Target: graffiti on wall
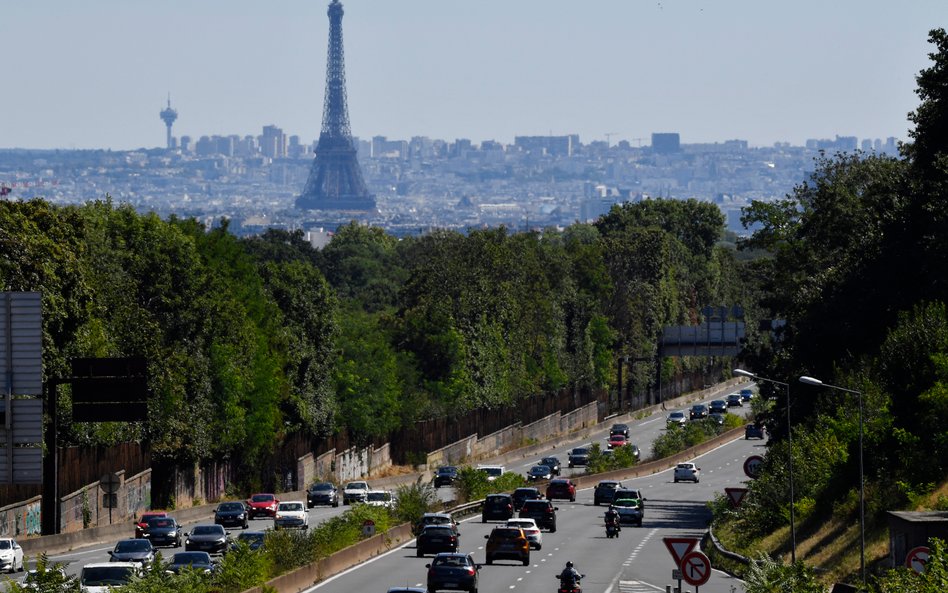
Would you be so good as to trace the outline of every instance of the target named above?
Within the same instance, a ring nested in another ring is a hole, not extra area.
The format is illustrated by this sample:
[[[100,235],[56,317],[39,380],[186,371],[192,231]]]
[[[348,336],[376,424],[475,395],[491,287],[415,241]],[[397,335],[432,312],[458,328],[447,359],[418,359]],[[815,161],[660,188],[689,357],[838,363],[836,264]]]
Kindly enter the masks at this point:
[[[0,511],[0,537],[16,537],[41,534],[41,506],[40,499],[38,498],[20,505],[12,507]]]

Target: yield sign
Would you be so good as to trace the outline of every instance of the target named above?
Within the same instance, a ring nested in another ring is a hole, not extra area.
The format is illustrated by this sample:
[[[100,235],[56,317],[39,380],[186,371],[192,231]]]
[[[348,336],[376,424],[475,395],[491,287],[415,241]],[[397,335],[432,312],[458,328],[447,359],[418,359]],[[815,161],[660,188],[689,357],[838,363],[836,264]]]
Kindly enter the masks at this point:
[[[707,583],[710,578],[711,570],[711,564],[709,559],[706,555],[699,551],[690,551],[682,560],[681,567],[683,579],[690,584],[698,587]]]
[[[724,489],[731,507],[736,508],[740,506],[748,491],[748,488],[726,488]]]
[[[926,546],[918,546],[909,551],[906,557],[905,566],[919,573],[924,573],[930,554],[930,549]]]
[[[682,538],[664,537],[663,541],[670,553],[675,563],[675,567],[680,567],[683,558],[697,546],[699,539],[695,538]]]

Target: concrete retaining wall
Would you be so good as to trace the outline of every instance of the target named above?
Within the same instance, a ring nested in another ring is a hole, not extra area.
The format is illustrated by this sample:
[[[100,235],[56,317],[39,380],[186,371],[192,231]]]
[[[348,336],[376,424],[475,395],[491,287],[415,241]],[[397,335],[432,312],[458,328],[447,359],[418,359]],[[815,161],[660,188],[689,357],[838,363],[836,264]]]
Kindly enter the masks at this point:
[[[483,437],[478,436],[477,440],[474,446],[474,458],[480,458],[487,457],[496,453],[514,446],[518,446],[522,443],[521,434],[521,425],[519,422]]]
[[[560,434],[561,420],[561,414],[557,412],[532,423],[523,426],[521,430],[521,442],[530,441],[541,442]]]
[[[389,443],[385,443],[377,449],[372,449],[371,452],[368,476],[379,472],[383,469],[391,467],[392,463]]]
[[[133,476],[126,478],[123,471],[116,472],[122,481],[116,497],[117,506],[111,509],[105,506],[105,492],[101,489],[98,481],[90,484],[81,489],[61,497],[61,518],[60,529],[61,533],[75,531],[124,521],[133,517],[141,511],[151,507],[151,470],[149,469]]]
[[[459,465],[465,460],[472,458],[474,454],[474,446],[477,440],[477,435],[475,434],[441,448],[427,454],[426,464],[428,468],[435,468],[444,465]]]
[[[578,409],[562,415],[560,418],[559,434],[564,434],[568,433],[595,425],[598,421],[598,402],[593,402]]]
[[[30,499],[0,508],[0,537],[12,537],[17,538],[34,535],[38,536],[41,532],[41,517],[40,510],[42,496],[37,496]]]

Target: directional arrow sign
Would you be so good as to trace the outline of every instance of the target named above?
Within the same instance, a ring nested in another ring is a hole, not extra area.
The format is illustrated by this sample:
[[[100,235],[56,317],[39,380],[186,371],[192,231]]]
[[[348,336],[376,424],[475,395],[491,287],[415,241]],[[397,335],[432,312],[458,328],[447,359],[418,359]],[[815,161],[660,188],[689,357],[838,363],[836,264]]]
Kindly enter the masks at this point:
[[[710,560],[706,555],[699,551],[692,551],[684,556],[681,563],[681,567],[683,579],[688,583],[697,587],[706,584],[710,578],[711,570],[711,565]]]
[[[676,567],[680,567],[682,559],[696,547],[699,541],[697,538],[682,538],[664,537],[663,541],[670,553],[674,561]]]
[[[759,477],[764,462],[764,458],[758,455],[753,455],[747,458],[743,466],[744,471],[747,476],[753,479]]]
[[[919,573],[923,573],[928,562],[930,554],[930,549],[926,546],[919,546],[914,548],[907,554],[905,563],[906,567],[914,570]]]
[[[739,508],[749,489],[745,488],[725,488],[725,492],[728,498],[728,500],[732,508]]]

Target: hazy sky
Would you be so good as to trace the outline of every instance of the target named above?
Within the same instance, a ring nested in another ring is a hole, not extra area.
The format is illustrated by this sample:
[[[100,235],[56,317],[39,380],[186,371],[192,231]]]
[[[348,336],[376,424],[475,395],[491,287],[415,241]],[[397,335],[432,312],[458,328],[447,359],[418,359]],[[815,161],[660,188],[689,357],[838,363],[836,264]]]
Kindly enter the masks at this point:
[[[757,146],[780,141],[802,144],[807,138],[907,136],[906,114],[917,106],[915,75],[929,64],[928,30],[948,26],[947,0],[584,0],[345,0],[344,34],[350,117],[354,136],[408,139],[413,135],[511,142],[515,135],[580,134],[581,140],[649,138],[652,132],[677,131],[684,143],[744,139]],[[158,116],[168,93],[179,114],[174,135],[259,134],[263,125],[274,124],[308,142],[318,137],[321,122],[328,26],[325,0],[12,0],[0,5],[0,147],[122,149],[164,146],[165,128]]]

